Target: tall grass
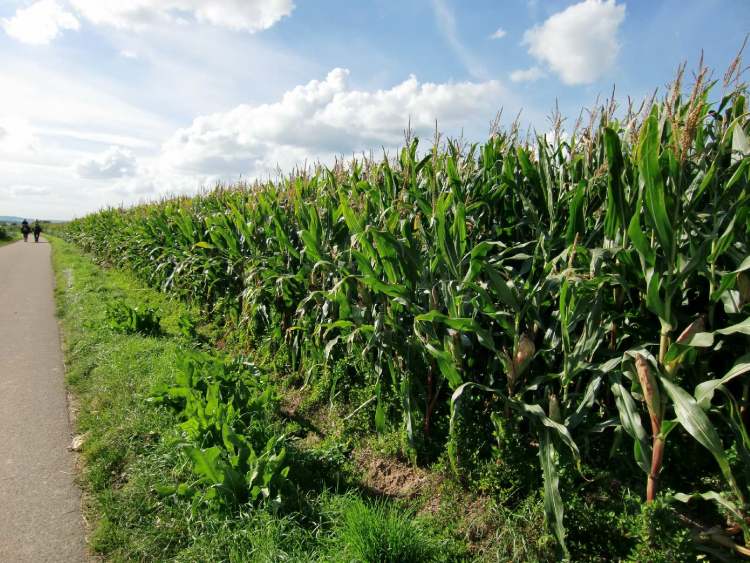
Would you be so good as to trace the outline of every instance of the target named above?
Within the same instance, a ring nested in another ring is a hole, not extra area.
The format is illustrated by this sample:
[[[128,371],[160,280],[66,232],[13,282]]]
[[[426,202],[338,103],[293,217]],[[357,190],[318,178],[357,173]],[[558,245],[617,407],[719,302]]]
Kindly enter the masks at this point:
[[[441,550],[440,544],[414,522],[413,514],[397,510],[382,502],[369,505],[355,497],[344,497],[343,506],[337,520],[332,552],[328,556],[330,560],[346,562],[351,561],[361,561],[387,563],[419,563],[447,560]]]
[[[500,443],[512,435],[538,456],[548,524],[565,550],[564,504],[559,470],[627,463],[641,470],[644,500],[653,501],[666,477],[670,440],[692,440],[712,456],[711,474],[723,483],[712,490],[693,489],[671,498],[685,502],[697,496],[720,503],[735,528],[722,537],[728,542],[750,542],[747,520],[750,473],[750,442],[747,431],[749,307],[750,157],[746,87],[739,81],[737,65],[721,85],[700,68],[688,95],[683,94],[682,70],[665,98],[617,113],[614,102],[593,112],[588,125],[523,142],[515,130],[494,133],[483,145],[448,141],[420,152],[418,140],[410,140],[395,160],[364,161],[296,173],[276,183],[222,187],[200,196],[169,199],[128,209],[107,209],[68,224],[66,236],[107,263],[132,270],[149,283],[202,306],[211,318],[218,319],[242,346],[269,346],[285,358],[288,372],[309,382],[319,380],[334,362],[356,357],[376,395],[373,424],[379,431],[396,422],[402,426],[413,461],[422,462],[445,449],[459,475],[471,464],[470,445],[493,433]],[[608,460],[601,452],[622,456],[622,440],[632,443],[632,458]]]

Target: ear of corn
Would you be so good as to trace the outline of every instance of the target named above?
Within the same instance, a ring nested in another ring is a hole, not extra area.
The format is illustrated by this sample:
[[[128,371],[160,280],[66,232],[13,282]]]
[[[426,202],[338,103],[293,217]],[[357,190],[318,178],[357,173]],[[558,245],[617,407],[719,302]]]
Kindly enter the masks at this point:
[[[392,161],[360,161],[298,173],[275,183],[221,187],[200,196],[167,199],[129,209],[108,209],[69,223],[66,236],[107,264],[130,269],[149,283],[197,304],[243,341],[271,340],[288,355],[287,368],[313,380],[334,360],[353,356],[364,361],[378,391],[377,428],[387,425],[380,394],[399,397],[397,412],[415,459],[420,459],[419,442],[439,417],[458,417],[470,392],[492,393],[498,400],[485,403],[485,413],[505,418],[507,432],[527,432],[540,449],[549,524],[563,544],[563,501],[556,482],[559,462],[580,462],[576,440],[614,440],[606,425],[620,427],[635,440],[636,462],[651,478],[661,471],[662,453],[673,418],[715,455],[737,514],[746,514],[745,493],[734,478],[717,432],[706,438],[707,425],[730,424],[733,445],[744,452],[749,448],[736,417],[714,417],[711,399],[696,403],[694,388],[746,363],[747,337],[750,212],[750,179],[744,87],[726,91],[717,103],[710,102],[711,85],[700,79],[688,101],[675,96],[618,120],[601,110],[588,128],[574,131],[569,140],[521,142],[514,133],[497,133],[483,145],[446,144],[420,154],[416,138]],[[653,465],[640,416],[650,417],[657,465]],[[674,331],[700,318],[705,326],[692,325],[673,342]],[[460,456],[461,444],[448,439],[452,454]],[[670,362],[680,356],[679,373]]]

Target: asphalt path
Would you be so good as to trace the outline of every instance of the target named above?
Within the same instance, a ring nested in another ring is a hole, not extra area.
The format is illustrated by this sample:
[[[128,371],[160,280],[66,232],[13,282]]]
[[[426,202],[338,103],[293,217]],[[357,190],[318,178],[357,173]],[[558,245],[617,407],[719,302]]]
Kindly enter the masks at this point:
[[[37,245],[30,236],[30,243],[18,242],[0,248],[0,562],[77,562],[87,560],[80,510],[80,494],[74,482],[74,454],[69,451],[71,432],[64,381],[64,371],[53,294],[53,276],[50,257],[50,245],[43,240]]]

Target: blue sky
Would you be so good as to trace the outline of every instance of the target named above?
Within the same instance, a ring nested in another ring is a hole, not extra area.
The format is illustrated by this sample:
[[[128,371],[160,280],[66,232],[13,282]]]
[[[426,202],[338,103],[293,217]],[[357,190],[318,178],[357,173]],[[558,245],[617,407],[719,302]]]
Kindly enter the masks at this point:
[[[750,3],[746,0],[371,0],[27,0],[0,0],[0,215],[70,218],[110,204],[129,203],[170,193],[191,193],[218,180],[264,178],[306,162],[332,162],[334,158],[369,151],[394,153],[409,120],[419,136],[430,137],[436,118],[443,133],[482,141],[496,112],[503,107],[506,125],[522,108],[522,122],[542,133],[549,127],[546,117],[557,101],[571,124],[581,109],[608,95],[616,83],[618,99],[641,99],[658,87],[662,93],[681,60],[694,67],[703,48],[706,61],[720,76],[750,30]]]

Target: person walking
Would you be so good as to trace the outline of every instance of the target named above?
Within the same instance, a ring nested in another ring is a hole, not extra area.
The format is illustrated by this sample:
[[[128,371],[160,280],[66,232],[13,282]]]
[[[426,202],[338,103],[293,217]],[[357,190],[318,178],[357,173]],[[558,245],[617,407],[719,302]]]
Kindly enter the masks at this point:
[[[38,220],[37,220],[34,225],[33,230],[34,238],[36,243],[40,242],[39,241],[39,238],[42,231],[42,228]]]
[[[23,236],[24,242],[28,242],[28,236],[31,231],[27,220],[25,219],[24,219],[21,224],[21,231]]]

